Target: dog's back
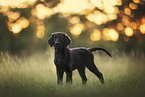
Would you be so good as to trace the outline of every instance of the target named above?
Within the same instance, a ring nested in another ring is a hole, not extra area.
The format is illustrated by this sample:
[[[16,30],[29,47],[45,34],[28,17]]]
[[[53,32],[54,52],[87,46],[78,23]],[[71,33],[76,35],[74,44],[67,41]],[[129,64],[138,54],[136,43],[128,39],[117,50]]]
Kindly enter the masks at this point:
[[[79,48],[74,48],[70,49],[70,53],[73,66],[73,70],[76,69],[80,68],[84,68],[88,63],[88,66],[90,62],[93,62],[93,56],[92,52],[86,49],[86,48],[81,47]]]

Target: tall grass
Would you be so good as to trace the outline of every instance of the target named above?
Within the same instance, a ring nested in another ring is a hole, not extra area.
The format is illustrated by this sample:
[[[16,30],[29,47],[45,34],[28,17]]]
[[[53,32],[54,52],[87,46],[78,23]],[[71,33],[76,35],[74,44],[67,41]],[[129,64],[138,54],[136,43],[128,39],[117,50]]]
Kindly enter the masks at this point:
[[[0,60],[0,97],[23,97],[44,96],[51,97],[49,96],[59,97],[63,96],[68,97],[72,97],[79,96],[77,97],[86,96],[84,97],[91,96],[109,96],[113,97],[120,96],[134,96],[134,97],[138,96],[142,96],[144,95],[145,85],[145,62],[144,58],[145,58],[143,54],[139,54],[136,56],[132,51],[132,53],[128,55],[124,53],[123,52],[121,55],[117,55],[120,53],[116,52],[111,53],[113,54],[113,58],[111,58],[104,54],[99,54],[98,52],[94,53],[95,57],[95,61],[96,65],[103,74],[105,79],[105,83],[106,84],[102,85],[101,84],[96,76],[88,70],[86,68],[86,73],[88,80],[87,84],[84,87],[81,83],[81,80],[76,69],[73,73],[73,85],[65,84],[65,75],[64,77],[64,81],[63,85],[58,86],[57,84],[56,86],[56,74],[55,67],[53,63],[53,51],[51,50],[47,50],[49,51],[41,53],[36,53],[32,55],[28,56],[14,56],[10,55],[7,53],[3,54],[1,51]]]

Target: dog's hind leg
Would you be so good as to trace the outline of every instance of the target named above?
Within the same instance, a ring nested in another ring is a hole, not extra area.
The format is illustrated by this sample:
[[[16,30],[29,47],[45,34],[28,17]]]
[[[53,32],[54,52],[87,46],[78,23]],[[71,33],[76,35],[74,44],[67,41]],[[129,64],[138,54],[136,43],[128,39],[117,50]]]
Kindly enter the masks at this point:
[[[81,75],[82,80],[82,84],[86,84],[87,80],[85,73],[85,68],[81,69],[83,68],[79,69],[78,70],[80,77]]]
[[[102,84],[104,83],[104,80],[103,75],[98,69],[94,63],[95,62],[91,62],[91,64],[85,66],[89,69],[89,70],[97,76]]]

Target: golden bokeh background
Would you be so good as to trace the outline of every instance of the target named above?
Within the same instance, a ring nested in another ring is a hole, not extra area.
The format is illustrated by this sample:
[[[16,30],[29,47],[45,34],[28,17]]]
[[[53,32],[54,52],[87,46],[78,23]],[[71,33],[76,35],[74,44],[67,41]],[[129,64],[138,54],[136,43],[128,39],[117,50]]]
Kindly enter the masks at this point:
[[[8,18],[5,21],[7,28],[11,34],[11,31],[15,36],[19,37],[19,34],[26,29],[31,28],[33,32],[29,32],[29,33],[33,33],[33,38],[37,38],[32,40],[36,40],[41,39],[48,37],[49,33],[53,33],[48,31],[58,31],[60,30],[54,27],[54,28],[51,26],[56,26],[55,24],[63,25],[62,26],[63,31],[64,31],[68,33],[73,37],[71,38],[78,39],[84,33],[90,33],[85,35],[90,39],[89,43],[91,44],[96,41],[111,41],[116,42],[121,38],[126,42],[128,42],[131,37],[136,37],[140,40],[143,40],[145,32],[145,15],[143,11],[144,7],[145,0],[55,0],[57,1],[49,0],[0,0],[0,10],[1,16],[6,17]],[[53,17],[58,14],[58,18],[63,19],[64,19],[63,23]],[[51,21],[52,22],[47,22],[47,21]],[[142,13],[138,15],[138,13]],[[54,30],[49,30],[52,29]]]

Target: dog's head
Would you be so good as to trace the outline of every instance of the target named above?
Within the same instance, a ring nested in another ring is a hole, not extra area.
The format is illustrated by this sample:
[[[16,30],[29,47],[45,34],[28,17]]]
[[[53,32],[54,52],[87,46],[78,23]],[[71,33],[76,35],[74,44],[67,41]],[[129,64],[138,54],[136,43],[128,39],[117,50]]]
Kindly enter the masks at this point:
[[[53,46],[56,48],[64,48],[68,46],[71,42],[71,40],[67,34],[62,32],[55,32],[55,34],[54,32],[48,40],[48,44],[52,47]]]

